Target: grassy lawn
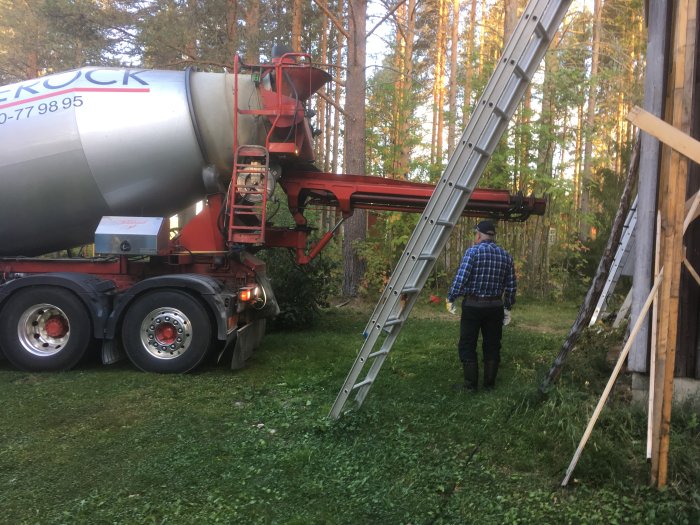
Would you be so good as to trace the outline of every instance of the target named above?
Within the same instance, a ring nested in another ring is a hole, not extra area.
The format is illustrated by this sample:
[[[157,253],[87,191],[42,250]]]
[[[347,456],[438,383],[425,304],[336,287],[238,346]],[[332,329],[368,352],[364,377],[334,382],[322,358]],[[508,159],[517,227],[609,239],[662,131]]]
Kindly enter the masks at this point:
[[[0,362],[0,523],[410,523],[415,524],[450,523],[700,523],[700,429],[696,413],[682,408],[674,411],[669,488],[660,492],[647,488],[648,467],[644,458],[646,421],[643,411],[628,406],[620,394],[606,408],[581,459],[569,489],[558,486],[610,372],[605,338],[592,338],[572,358],[556,388],[544,400],[536,395],[536,386],[553,359],[576,313],[576,306],[520,303],[504,336],[503,361],[495,392],[467,395],[452,391],[451,385],[461,378],[455,347],[459,322],[438,307],[420,306],[405,327],[362,409],[332,423],[324,419],[361,344],[361,333],[373,306],[330,309],[312,330],[270,334],[245,370],[235,372],[211,365],[186,376],[160,376],[137,372],[127,363],[106,367],[86,364],[67,374],[29,374],[12,370],[6,362]]]

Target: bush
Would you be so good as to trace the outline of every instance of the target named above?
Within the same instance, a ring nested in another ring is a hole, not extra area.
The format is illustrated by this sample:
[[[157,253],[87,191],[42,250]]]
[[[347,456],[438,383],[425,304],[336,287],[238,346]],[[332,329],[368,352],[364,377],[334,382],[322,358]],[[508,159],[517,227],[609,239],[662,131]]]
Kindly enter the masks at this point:
[[[338,280],[336,276],[338,265],[334,260],[333,254],[324,257],[320,256],[303,266],[296,263],[293,251],[283,250],[268,250],[260,257],[266,262],[268,275],[271,281],[272,287],[281,311],[270,325],[273,330],[296,330],[305,329],[313,326],[317,320],[322,306],[326,306],[328,297],[337,292],[336,288]]]

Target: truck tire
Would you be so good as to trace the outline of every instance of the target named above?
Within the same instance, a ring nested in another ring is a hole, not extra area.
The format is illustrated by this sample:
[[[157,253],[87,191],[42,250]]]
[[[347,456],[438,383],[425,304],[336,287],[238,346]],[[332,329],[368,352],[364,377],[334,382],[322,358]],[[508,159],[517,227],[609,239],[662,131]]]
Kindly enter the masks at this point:
[[[122,325],[122,340],[126,353],[133,364],[143,371],[161,373],[185,373],[197,367],[208,353],[212,338],[212,328],[210,319],[203,304],[189,294],[176,290],[156,290],[136,299],[127,309]]]
[[[59,287],[43,286],[26,288],[16,291],[8,300],[3,309],[0,318],[0,341],[5,357],[16,367],[22,370],[36,372],[69,370],[81,360],[92,341],[92,331],[90,318],[84,305],[73,293]]]

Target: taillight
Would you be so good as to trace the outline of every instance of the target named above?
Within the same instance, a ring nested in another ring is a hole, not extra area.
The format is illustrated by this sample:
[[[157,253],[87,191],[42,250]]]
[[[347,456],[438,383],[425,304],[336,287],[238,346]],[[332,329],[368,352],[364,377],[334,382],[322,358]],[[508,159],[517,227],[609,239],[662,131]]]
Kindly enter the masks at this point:
[[[257,287],[247,287],[239,289],[238,296],[239,302],[249,302],[255,300],[257,297]]]

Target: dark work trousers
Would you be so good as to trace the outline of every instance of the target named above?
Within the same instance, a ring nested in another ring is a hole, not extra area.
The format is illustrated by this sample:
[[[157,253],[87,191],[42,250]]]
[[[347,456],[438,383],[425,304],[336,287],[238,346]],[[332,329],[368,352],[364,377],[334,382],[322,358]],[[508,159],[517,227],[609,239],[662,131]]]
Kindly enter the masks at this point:
[[[502,302],[496,306],[476,306],[463,301],[460,328],[460,337],[458,345],[459,357],[462,363],[478,361],[476,350],[480,331],[483,339],[482,344],[484,362],[489,361],[500,362],[500,353],[504,314]]]

